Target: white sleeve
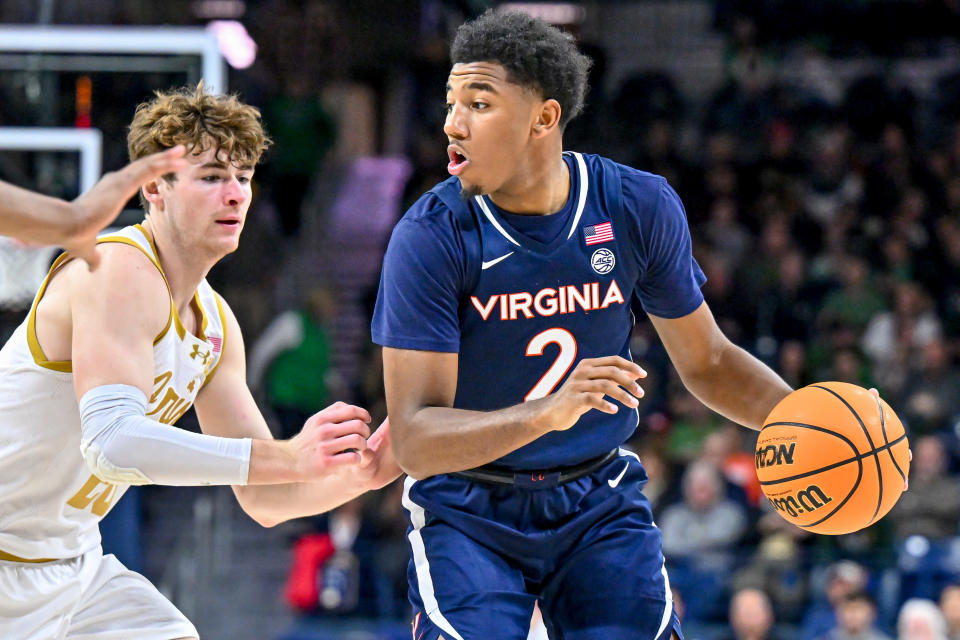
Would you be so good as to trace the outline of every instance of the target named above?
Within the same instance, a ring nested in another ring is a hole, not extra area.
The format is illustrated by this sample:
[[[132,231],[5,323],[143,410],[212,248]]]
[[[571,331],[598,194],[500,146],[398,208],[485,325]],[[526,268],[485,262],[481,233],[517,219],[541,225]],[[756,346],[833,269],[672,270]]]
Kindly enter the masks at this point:
[[[135,484],[192,485],[243,485],[247,483],[252,442],[250,438],[229,438],[198,434],[145,418],[147,399],[140,389],[129,385],[115,384],[99,386],[88,391],[80,400],[81,429],[81,452],[87,465],[95,475],[106,481]]]

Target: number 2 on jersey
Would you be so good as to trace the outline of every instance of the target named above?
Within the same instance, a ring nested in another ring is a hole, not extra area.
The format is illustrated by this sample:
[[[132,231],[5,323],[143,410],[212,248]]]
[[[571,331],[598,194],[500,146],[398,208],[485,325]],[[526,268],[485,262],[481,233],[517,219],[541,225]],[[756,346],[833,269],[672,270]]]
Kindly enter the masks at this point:
[[[573,335],[567,330],[560,328],[552,328],[541,332],[532,338],[526,349],[526,356],[543,356],[544,348],[549,344],[557,344],[560,349],[556,359],[543,376],[524,398],[525,402],[547,396],[551,393],[563,377],[569,370],[576,358],[577,350],[577,342]]]

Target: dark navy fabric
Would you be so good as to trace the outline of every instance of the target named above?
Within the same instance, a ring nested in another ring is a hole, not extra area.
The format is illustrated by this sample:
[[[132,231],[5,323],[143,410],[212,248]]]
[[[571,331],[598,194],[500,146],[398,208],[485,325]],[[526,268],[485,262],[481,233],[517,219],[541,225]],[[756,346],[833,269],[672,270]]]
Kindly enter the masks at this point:
[[[538,234],[513,227],[537,224],[536,217],[504,216],[486,196],[462,200],[459,180],[454,177],[438,185],[414,204],[395,227],[386,254],[372,326],[373,341],[389,347],[459,353],[459,366],[455,408],[488,411],[514,405],[556,390],[580,359],[616,355],[630,359],[629,340],[634,320],[632,302],[658,317],[674,318],[689,314],[701,304],[704,275],[693,258],[685,211],[677,195],[662,177],[619,165],[597,155],[567,154],[572,189],[565,209],[541,220],[546,226],[566,223],[559,233]],[[622,405],[616,416],[590,410],[569,430],[552,432],[496,462],[511,469],[544,469],[572,465],[600,455],[622,444],[637,427],[637,412]],[[608,222],[614,239],[588,246],[584,229]]]
[[[404,503],[412,518],[408,536],[414,553],[409,568],[416,640],[490,640],[527,640],[534,605],[538,599],[550,640],[660,640],[681,633],[663,569],[660,532],[653,524],[649,503],[641,492],[647,476],[640,462],[632,455],[622,455],[592,474],[555,488],[531,489],[483,484],[452,476],[436,476],[422,481],[406,480]]]
[[[701,306],[704,275],[693,258],[685,212],[679,198],[664,179],[593,155],[565,154],[572,182],[568,203],[550,216],[517,216],[499,210],[487,196],[462,199],[459,180],[451,178],[424,195],[396,225],[387,251],[372,326],[373,341],[386,347],[459,353],[455,407],[489,412],[552,393],[581,359],[617,355],[628,359],[634,307],[665,319],[685,316]],[[641,490],[647,476],[636,457],[622,455],[586,476],[564,484],[491,485],[448,474],[405,483],[404,503],[411,522],[408,534],[412,554],[409,575],[415,640],[526,640],[535,603],[539,602],[551,640],[661,640],[680,630],[667,587],[660,536]],[[637,412],[622,405],[614,416],[590,410],[569,430],[552,432],[496,461],[498,465],[515,471],[548,470],[575,465],[618,448],[637,428]]]

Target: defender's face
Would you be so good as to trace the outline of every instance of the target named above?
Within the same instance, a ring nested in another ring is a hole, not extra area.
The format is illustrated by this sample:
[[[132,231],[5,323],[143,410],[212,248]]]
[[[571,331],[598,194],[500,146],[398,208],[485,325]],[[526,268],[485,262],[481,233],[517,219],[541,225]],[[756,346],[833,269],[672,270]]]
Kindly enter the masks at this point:
[[[530,139],[531,130],[543,100],[533,92],[508,80],[507,70],[498,63],[489,62],[455,63],[450,73],[446,89],[447,112],[444,129],[448,139],[449,173],[460,178],[464,193],[471,195],[496,192],[501,189],[515,173]]]
[[[177,173],[174,182],[159,181],[165,215],[176,230],[183,244],[220,257],[236,250],[252,195],[251,180],[254,172],[252,167],[238,167],[230,162],[224,153],[217,154],[213,147],[197,155],[187,155],[188,165]]]

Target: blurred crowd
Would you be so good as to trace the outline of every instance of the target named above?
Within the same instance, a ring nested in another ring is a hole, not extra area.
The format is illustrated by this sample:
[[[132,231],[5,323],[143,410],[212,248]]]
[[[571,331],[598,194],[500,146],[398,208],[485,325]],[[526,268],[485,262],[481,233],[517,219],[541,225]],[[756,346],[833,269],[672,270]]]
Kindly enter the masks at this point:
[[[838,537],[812,536],[783,521],[762,497],[754,468],[754,434],[709,411],[682,388],[649,322],[638,319],[631,351],[648,372],[639,429],[628,445],[639,453],[650,478],[645,490],[663,534],[663,550],[688,639],[960,639],[960,101],[960,73],[948,70],[915,87],[883,72],[908,51],[935,60],[952,54],[921,28],[897,52],[870,40],[857,44],[845,34],[803,39],[797,32],[771,33],[771,13],[744,2],[716,2],[716,27],[726,38],[723,82],[703,102],[688,98],[669,74],[645,70],[610,81],[604,43],[581,43],[595,59],[587,110],[565,133],[566,148],[602,155],[667,178],[685,203],[697,259],[707,276],[704,294],[725,334],[778,371],[793,387],[832,379],[877,388],[905,423],[914,455],[908,491],[885,519],[865,530]],[[393,221],[424,191],[447,176],[441,107],[449,26],[484,3],[419,2],[413,18],[380,14],[380,24],[394,20],[421,35],[388,64],[380,54],[396,40],[363,43],[352,66],[327,65],[345,60],[343,24],[361,19],[362,9],[334,8],[336,3],[272,0],[253,8],[249,26],[262,51],[256,66],[230,82],[259,107],[278,145],[258,176],[258,193],[239,252],[210,276],[237,312],[251,348],[250,382],[271,416],[276,436],[292,436],[306,417],[334,398],[368,406],[376,421],[386,417],[379,351],[369,344],[368,325],[377,282],[377,263]],[[406,619],[406,544],[399,483],[317,520],[300,522],[290,529],[294,560],[285,595],[304,614]],[[350,193],[340,183],[371,178],[339,152],[345,137],[356,136],[354,92],[323,92],[332,82],[346,80],[374,95],[370,149],[382,151],[398,139],[400,168],[389,176],[392,204],[379,213],[389,223],[368,234],[338,235],[337,213]],[[840,55],[884,61],[842,78],[832,72]],[[398,95],[404,100],[380,104],[377,99]]]
[[[644,72],[630,75],[606,92],[604,48],[583,43],[596,60],[588,111],[566,131],[567,148],[604,154],[626,164],[666,176],[685,202],[697,259],[708,276],[704,294],[725,333],[776,369],[794,387],[828,379],[877,388],[906,424],[914,454],[909,490],[886,518],[866,530],[840,537],[811,536],[784,521],[762,497],[754,469],[754,434],[710,412],[683,389],[650,325],[641,319],[634,332],[633,353],[649,372],[640,428],[631,442],[651,477],[645,491],[653,503],[674,590],[689,638],[908,639],[960,637],[960,365],[960,83],[956,74],[943,74],[924,94],[875,72],[841,82],[831,75],[828,46],[759,42],[756,22],[742,15],[729,20],[724,82],[703,105],[689,102],[666,73]],[[403,527],[396,487],[364,501],[357,554],[373,575],[368,588],[382,601],[391,588],[402,598],[405,565],[386,561],[382,552],[403,550]],[[438,116],[413,113],[408,155],[414,169],[406,188],[405,205],[444,176],[437,171],[443,160]],[[427,47],[411,71],[422,104],[431,103],[446,71],[446,61]],[[372,353],[361,398],[382,410],[377,353]],[[388,615],[404,611],[402,604],[388,606]]]

